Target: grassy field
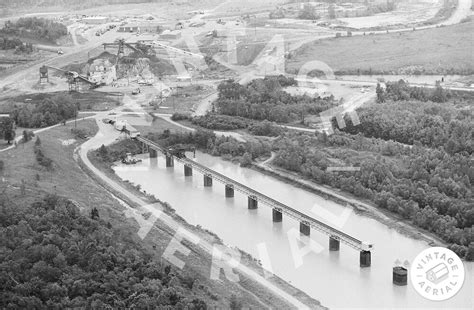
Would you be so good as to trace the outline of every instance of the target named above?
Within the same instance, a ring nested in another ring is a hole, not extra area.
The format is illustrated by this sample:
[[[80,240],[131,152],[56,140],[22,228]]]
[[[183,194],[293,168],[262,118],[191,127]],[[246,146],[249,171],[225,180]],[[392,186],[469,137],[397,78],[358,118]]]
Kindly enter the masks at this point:
[[[302,65],[309,61],[316,60],[325,62],[336,72],[350,74],[367,74],[371,69],[373,73],[382,72],[396,74],[411,74],[419,72],[421,74],[472,74],[474,70],[473,42],[474,22],[470,21],[458,25],[410,32],[337,38],[318,41],[305,45],[295,52],[294,56],[287,63],[287,72],[296,73]]]

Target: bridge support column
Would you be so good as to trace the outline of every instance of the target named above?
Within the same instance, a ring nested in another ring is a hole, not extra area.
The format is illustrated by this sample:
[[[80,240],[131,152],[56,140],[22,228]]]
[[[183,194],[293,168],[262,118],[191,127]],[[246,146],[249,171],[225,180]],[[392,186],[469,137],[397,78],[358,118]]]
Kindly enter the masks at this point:
[[[282,222],[282,212],[276,209],[272,209],[272,214],[273,222]]]
[[[187,176],[192,176],[193,172],[192,169],[192,167],[185,164],[184,167],[184,174],[187,178]]]
[[[248,209],[256,209],[258,208],[258,204],[257,197],[253,195],[252,195],[248,197]]]
[[[310,234],[310,227],[307,223],[301,222],[300,223],[300,233],[304,235],[309,236]]]
[[[372,252],[363,250],[363,251],[360,252],[360,267],[370,267],[371,265],[371,253]]]
[[[174,160],[172,155],[166,155],[166,167],[174,167]]]
[[[205,173],[204,178],[204,187],[211,187],[212,185],[213,180],[212,179],[211,175],[206,175]]]
[[[329,239],[329,250],[332,251],[339,251],[340,245],[340,240],[335,237],[330,236]]]
[[[233,185],[227,184],[225,186],[225,196],[228,198],[234,197],[234,189]]]
[[[152,158],[157,158],[158,154],[156,150],[155,149],[151,149],[150,147],[149,154],[150,154],[149,157]]]
[[[145,143],[141,143],[142,147],[142,154],[146,153],[147,150],[146,149],[147,145]]]
[[[407,284],[407,279],[408,273],[406,268],[399,266],[393,268],[393,284],[400,286],[406,286]]]

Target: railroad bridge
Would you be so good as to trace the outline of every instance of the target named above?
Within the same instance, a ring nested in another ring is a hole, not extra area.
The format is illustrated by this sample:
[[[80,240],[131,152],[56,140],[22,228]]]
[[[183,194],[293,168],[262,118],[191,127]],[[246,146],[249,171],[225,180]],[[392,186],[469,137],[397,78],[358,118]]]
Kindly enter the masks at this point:
[[[142,145],[142,149],[144,153],[148,151],[150,154],[150,158],[157,158],[159,152],[164,153],[166,160],[166,167],[173,167],[175,160],[184,164],[184,176],[192,176],[194,170],[203,174],[204,187],[211,187],[214,180],[225,184],[225,197],[234,197],[234,192],[237,191],[248,196],[248,209],[257,209],[259,203],[272,208],[272,212],[273,222],[281,222],[284,214],[296,220],[300,223],[300,232],[305,235],[309,236],[311,228],[329,236],[329,251],[339,251],[340,242],[360,251],[360,267],[370,267],[371,263],[371,251],[374,247],[371,243],[362,241],[314,218],[276,200],[247,186],[211,169],[183,156],[178,155],[150,140],[139,136],[136,138]]]

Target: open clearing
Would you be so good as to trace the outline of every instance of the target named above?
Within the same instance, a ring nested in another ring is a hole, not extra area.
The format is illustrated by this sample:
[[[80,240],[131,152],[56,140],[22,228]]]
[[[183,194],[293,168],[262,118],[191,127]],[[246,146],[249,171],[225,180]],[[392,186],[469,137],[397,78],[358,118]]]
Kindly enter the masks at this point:
[[[432,74],[436,73],[441,74],[449,73],[454,74],[471,74],[474,70],[474,61],[473,50],[474,38],[472,34],[474,30],[474,22],[470,21],[458,25],[411,32],[379,35],[372,35],[348,37],[318,41],[305,45],[295,52],[294,56],[287,63],[287,71],[293,73],[298,71],[301,66],[309,61],[317,60],[325,62],[336,72],[353,74],[364,73],[368,71],[401,74],[419,73]]]

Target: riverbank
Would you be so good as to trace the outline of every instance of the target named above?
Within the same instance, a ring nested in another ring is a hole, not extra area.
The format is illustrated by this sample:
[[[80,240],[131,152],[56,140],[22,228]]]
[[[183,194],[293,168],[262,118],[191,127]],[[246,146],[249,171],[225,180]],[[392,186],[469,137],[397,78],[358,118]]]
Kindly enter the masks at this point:
[[[395,230],[403,235],[410,237],[417,240],[421,240],[432,246],[442,246],[447,247],[447,244],[441,239],[430,232],[414,226],[405,219],[385,210],[378,208],[370,202],[364,201],[349,194],[338,190],[317,184],[310,180],[302,176],[271,165],[271,159],[252,165],[250,168],[265,174],[292,185],[316,194],[328,200],[351,207],[357,213],[376,220],[390,228]]]
[[[33,149],[35,142],[31,141],[6,151],[1,154],[5,166],[1,174],[0,186],[3,194],[20,206],[26,206],[47,194],[53,194],[70,199],[83,215],[89,216],[92,209],[97,208],[101,220],[113,227],[115,233],[113,237],[123,244],[140,243],[157,261],[168,264],[161,256],[177,231],[165,225],[156,225],[145,239],[141,239],[138,233],[140,227],[131,215],[140,210],[129,208],[134,204],[122,203],[132,201],[132,196],[138,196],[130,190],[131,195],[117,196],[97,181],[93,174],[84,173],[79,164],[79,156],[75,151],[91,140],[75,140],[72,144],[62,142],[74,139],[72,131],[73,123],[65,126],[57,126],[38,131],[44,155],[53,161],[53,169],[46,169],[36,162]],[[295,309],[260,283],[244,275],[240,275],[241,281],[237,283],[227,280],[222,274],[219,281],[211,280],[209,271],[212,263],[211,255],[188,242],[182,242],[192,250],[186,258],[186,266],[181,270],[172,267],[173,275],[193,280],[193,291],[204,299],[210,308],[224,309],[229,307],[230,300],[233,294],[243,306],[260,309],[273,308]],[[309,308],[324,309],[318,302],[292,287],[277,277],[272,277],[271,284],[278,288],[283,287],[287,294],[303,301]],[[204,240],[220,244],[218,237],[189,227],[181,220],[179,225]],[[90,129],[92,135],[98,132],[98,126],[106,126],[95,120],[77,120],[77,127]],[[257,262],[242,254],[242,265],[252,266],[252,272],[262,274]],[[158,201],[152,197],[142,196],[143,200],[151,203]],[[147,218],[148,214],[144,212],[143,217]],[[181,257],[178,252],[176,256]]]
[[[103,162],[89,152],[88,157],[92,164],[102,172],[109,178],[125,187],[129,194],[125,195],[112,188],[106,183],[95,175],[90,173],[88,169],[80,159],[79,161],[82,168],[93,179],[107,190],[112,193],[125,204],[136,210],[140,210],[141,206],[136,204],[130,197],[132,195],[152,204],[163,205],[163,212],[178,222],[180,227],[194,234],[204,241],[214,245],[223,245],[222,240],[215,234],[207,230],[201,228],[199,225],[195,226],[188,224],[180,215],[175,213],[172,207],[167,203],[155,198],[129,182],[125,181],[115,174],[110,163]],[[214,281],[216,285],[227,285],[224,289],[228,293],[236,289],[233,285],[243,288],[251,296],[260,300],[260,305],[254,303],[251,307],[263,308],[288,309],[293,308],[285,301],[274,294],[263,286],[239,271],[236,271],[241,278],[239,282],[229,285],[228,281]],[[319,302],[300,290],[297,289],[277,276],[273,275],[268,280],[273,284],[306,305],[311,309],[326,309]],[[186,257],[184,261],[202,274],[209,274],[210,266],[212,259],[197,246],[187,242],[186,245],[194,253],[200,253],[205,259],[201,258],[189,260],[190,256]],[[242,253],[240,264],[249,268],[261,277],[265,277],[263,270],[258,261],[248,254],[238,249]],[[160,239],[152,237],[146,239],[152,244],[156,243],[157,255],[160,253],[159,249],[165,250],[166,246]],[[176,232],[165,224],[163,225],[155,225],[172,236]]]

